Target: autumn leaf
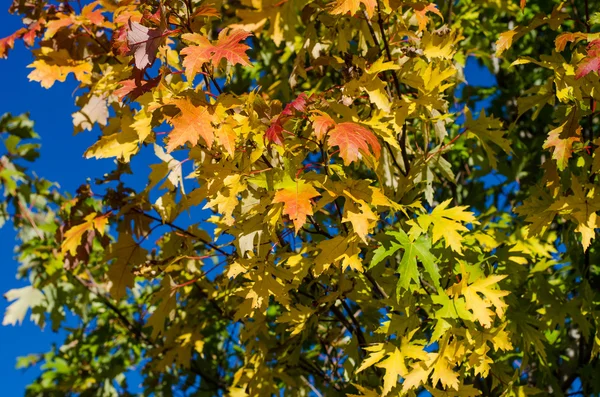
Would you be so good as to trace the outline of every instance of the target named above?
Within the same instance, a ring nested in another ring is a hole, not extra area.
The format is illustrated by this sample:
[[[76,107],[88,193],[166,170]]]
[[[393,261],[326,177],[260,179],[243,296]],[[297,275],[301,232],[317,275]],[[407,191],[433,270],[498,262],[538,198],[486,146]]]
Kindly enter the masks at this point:
[[[435,286],[439,286],[440,274],[436,263],[438,259],[430,252],[431,246],[430,240],[421,235],[416,239],[411,239],[403,230],[388,232],[385,234],[394,238],[394,240],[388,241],[384,240],[380,246],[376,250],[371,263],[371,267],[376,265],[388,257],[396,253],[399,249],[403,250],[402,258],[398,265],[398,272],[401,274],[398,282],[398,290],[407,289],[412,281],[419,283],[419,273],[417,261],[420,261],[431,278]]]
[[[283,111],[272,119],[271,124],[265,133],[265,139],[270,142],[282,146],[284,145],[284,138],[283,134],[284,130],[283,124],[294,117],[298,113],[302,113],[306,111],[309,99],[303,92],[298,97],[286,105]]]
[[[9,301],[13,302],[7,307],[3,317],[2,326],[11,325],[22,324],[23,321],[28,310],[33,308],[42,302],[45,298],[41,291],[31,286],[27,286],[17,289],[12,289],[6,292],[3,296]]]
[[[572,110],[566,120],[559,126],[548,133],[548,137],[544,143],[543,148],[548,149],[552,149],[552,157],[557,163],[558,169],[562,171],[567,166],[568,162],[572,155],[573,150],[572,148],[573,144],[581,141],[581,128],[578,124],[576,118],[576,111]]]
[[[90,82],[93,68],[92,63],[85,61],[78,61],[71,59],[69,53],[63,49],[55,51],[46,47],[40,48],[35,61],[26,67],[35,69],[28,75],[29,81],[36,81],[40,82],[41,86],[45,88],[49,88],[53,86],[55,82],[64,82],[67,78],[69,74],[73,73],[76,79],[85,85]]]
[[[320,196],[319,192],[315,190],[313,186],[301,179],[294,181],[288,178],[280,184],[279,189],[274,195],[273,203],[284,203],[283,214],[288,215],[294,224],[296,234],[306,222],[306,217],[313,214],[311,199]]]
[[[213,144],[215,133],[212,124],[213,116],[209,111],[207,106],[195,106],[188,97],[183,99],[176,99],[171,102],[179,108],[180,113],[171,119],[171,123],[174,129],[168,134],[167,152],[170,152],[179,147],[189,143],[192,147],[198,144],[200,137],[205,141],[206,145],[210,148]]]
[[[71,255],[75,255],[78,247],[84,234],[88,231],[95,230],[101,235],[105,233],[105,228],[109,220],[107,215],[98,216],[95,212],[86,216],[83,223],[73,226],[64,233],[64,239],[61,245],[62,254],[70,253]]]
[[[447,209],[451,199],[449,199],[438,205],[430,214],[422,214],[417,219],[419,226],[424,230],[428,230],[429,226],[432,225],[432,241],[435,243],[443,237],[445,241],[446,247],[450,247],[454,251],[460,254],[462,253],[462,235],[458,232],[465,232],[469,230],[459,222],[478,224],[472,212],[466,211],[467,206],[459,206]]]
[[[110,282],[110,290],[111,296],[118,301],[127,295],[126,289],[133,287],[135,279],[133,271],[133,266],[142,264],[146,261],[147,251],[136,242],[130,234],[120,232],[118,241],[110,245],[105,255],[105,259],[111,261],[107,275]]]
[[[340,154],[346,165],[358,160],[360,153],[367,156],[372,155],[376,158],[379,158],[381,147],[379,142],[375,135],[368,129],[358,124],[351,122],[343,122],[336,125],[329,133],[328,144],[331,146],[339,146]]]
[[[137,22],[130,21],[128,22],[127,37],[127,43],[130,50],[129,54],[134,56],[134,64],[137,69],[142,70],[150,66],[154,63],[158,49],[163,43],[165,39],[165,31],[158,29],[151,29],[142,25]]]
[[[77,130],[91,130],[96,123],[106,127],[109,115],[109,112],[106,99],[95,95],[92,95],[84,106],[77,112],[73,113],[73,123]]]
[[[580,63],[577,69],[575,78],[579,79],[587,75],[593,71],[600,73],[600,39],[597,39],[588,44],[587,49],[587,55]]]
[[[467,107],[465,113],[467,119],[464,126],[467,136],[473,136],[477,138],[486,154],[491,167],[497,169],[497,154],[491,145],[491,143],[501,148],[507,154],[511,153],[510,141],[506,137],[506,132],[503,128],[501,121],[493,117],[486,116],[485,112],[482,108],[479,117],[475,120]]]
[[[22,37],[27,30],[22,28],[12,34],[6,37],[0,39],[0,59],[7,57],[9,50],[13,48],[16,40]]]
[[[563,32],[556,37],[555,42],[555,47],[556,51],[560,52],[565,49],[567,44],[571,42],[575,42],[576,43],[587,38],[587,34],[582,33],[578,32],[572,33],[574,32]]]
[[[349,13],[353,15],[361,10],[360,6],[363,4],[366,12],[369,17],[373,16],[375,8],[377,4],[376,0],[336,0],[334,5],[330,12],[332,14],[341,14],[343,15]]]
[[[133,101],[134,100],[145,93],[148,92],[157,87],[161,80],[161,76],[160,75],[156,77],[149,80],[144,80],[130,79],[124,80],[120,82],[121,87],[113,92],[120,100],[122,100],[126,97]]]
[[[207,63],[211,63],[216,68],[224,58],[230,65],[240,64],[244,66],[250,66],[250,61],[246,53],[250,47],[242,42],[249,37],[251,33],[240,29],[230,30],[224,29],[219,34],[217,42],[213,45],[206,37],[196,33],[183,35],[182,38],[196,45],[186,47],[181,50],[181,54],[185,56],[183,63],[186,73],[186,77],[191,81],[195,75],[202,72],[202,66]]]
[[[411,5],[414,11],[417,20],[418,26],[418,30],[421,31],[425,30],[426,26],[429,21],[429,17],[427,15],[428,12],[432,12],[436,14],[443,19],[443,15],[441,13],[438,9],[436,4],[432,3],[427,4],[417,3],[413,3],[409,5]]]
[[[502,54],[512,46],[513,41],[518,33],[518,29],[514,29],[507,31],[500,34],[498,39],[496,42],[496,56],[500,57]]]
[[[472,311],[474,318],[478,320],[480,324],[486,328],[490,328],[492,324],[492,317],[493,313],[490,307],[494,306],[496,314],[500,318],[504,317],[504,312],[507,305],[502,298],[510,294],[509,292],[495,289],[491,287],[507,277],[506,275],[494,275],[479,279],[468,285],[468,274],[463,273],[463,278],[460,283],[454,285],[449,290],[455,299],[460,295],[464,296],[466,304],[466,309]]]
[[[328,131],[336,125],[335,121],[327,114],[321,111],[314,111],[311,117],[314,133],[318,140],[321,141]]]

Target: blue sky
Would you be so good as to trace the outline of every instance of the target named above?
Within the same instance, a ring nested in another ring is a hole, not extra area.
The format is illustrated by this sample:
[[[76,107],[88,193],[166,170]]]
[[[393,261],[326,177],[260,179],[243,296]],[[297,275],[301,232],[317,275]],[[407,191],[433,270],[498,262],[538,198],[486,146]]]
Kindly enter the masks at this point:
[[[73,137],[73,131],[71,115],[75,110],[73,93],[76,85],[73,81],[56,85],[49,90],[41,88],[39,84],[29,82],[27,76],[30,70],[25,68],[32,60],[29,50],[19,43],[8,59],[0,59],[0,73],[3,77],[0,99],[0,114],[7,112],[17,115],[28,111],[35,122],[35,128],[42,138],[41,158],[35,163],[35,169],[39,175],[51,180],[59,182],[63,189],[72,191],[89,176],[98,175],[99,170],[97,162],[87,161],[81,155],[95,138],[93,133],[83,134]],[[26,385],[40,373],[32,370],[15,370],[16,357],[29,354],[48,351],[52,343],[60,341],[60,335],[55,334],[47,327],[42,331],[27,319],[20,327],[0,326],[0,383],[2,387],[2,395],[7,397],[22,396]],[[13,249],[15,242],[15,233],[8,223],[0,231],[0,295],[10,289],[26,285],[26,280],[15,280],[17,264],[13,259]],[[20,27],[20,20],[6,12],[8,4],[3,2],[0,12],[0,37],[6,36]],[[0,318],[8,305],[5,299],[0,299]]]

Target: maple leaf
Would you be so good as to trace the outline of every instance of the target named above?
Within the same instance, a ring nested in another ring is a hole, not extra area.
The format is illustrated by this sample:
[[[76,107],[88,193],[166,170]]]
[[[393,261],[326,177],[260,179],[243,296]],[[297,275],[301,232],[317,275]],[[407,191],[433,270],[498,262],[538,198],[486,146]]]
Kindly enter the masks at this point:
[[[459,383],[457,373],[452,370],[452,366],[448,361],[446,357],[440,354],[432,368],[433,370],[431,375],[432,379],[432,384],[435,386],[439,382],[441,382],[444,388],[450,387],[456,390],[458,389]]]
[[[216,69],[223,58],[231,65],[239,64],[246,66],[250,66],[250,62],[246,52],[251,47],[241,42],[249,37],[251,33],[241,29],[230,30],[224,29],[219,34],[217,42],[213,45],[206,37],[198,34],[184,34],[182,38],[197,45],[185,47],[180,53],[185,56],[183,63],[186,73],[186,77],[191,81],[195,75],[202,72],[202,66],[206,63],[211,63]]]
[[[464,296],[467,310],[471,310],[474,316],[484,328],[490,328],[492,324],[492,317],[493,313],[489,307],[495,306],[495,310],[498,317],[502,318],[507,305],[501,298],[510,294],[508,291],[497,290],[490,287],[507,277],[506,275],[494,275],[478,279],[470,285],[467,283],[468,275],[463,272],[463,278],[460,283],[453,285],[449,290],[455,299],[461,294]],[[485,297],[484,300],[479,294]]]
[[[157,87],[161,80],[162,76],[160,74],[159,76],[152,78],[149,80],[127,79],[120,82],[121,87],[115,90],[114,93],[121,101],[126,97],[133,101],[140,96],[147,92],[150,92],[153,88]]]
[[[336,123],[329,115],[321,111],[314,111],[313,115],[311,115],[311,120],[313,124],[313,128],[315,135],[320,142],[323,138],[331,128],[335,127]]]
[[[140,24],[140,23],[129,20],[127,32],[127,42],[129,49],[129,55],[134,55],[134,64],[137,69],[142,70],[150,66],[154,63],[158,49],[161,46],[165,39],[164,31],[160,29],[151,29]]]
[[[565,32],[558,35],[555,40],[555,47],[556,51],[560,52],[564,50],[566,46],[569,42],[574,42],[576,43],[587,38],[587,34],[579,32]]]
[[[330,11],[331,14],[345,14],[349,13],[353,15],[360,11],[360,6],[362,3],[365,7],[366,12],[369,17],[373,16],[375,8],[377,4],[376,0],[336,0],[335,3]]]
[[[72,227],[64,233],[64,239],[61,245],[62,254],[69,252],[71,255],[75,255],[82,238],[85,233],[90,230],[95,230],[102,235],[104,234],[106,225],[107,225],[109,220],[107,215],[95,216],[98,215],[94,212],[86,216],[83,223],[76,225]]]
[[[319,192],[315,190],[313,186],[301,179],[294,181],[287,177],[280,185],[278,190],[274,195],[273,203],[284,203],[283,214],[288,215],[294,224],[296,234],[306,222],[306,217],[313,214],[311,199],[320,196]]]
[[[294,116],[294,110],[303,114],[306,110],[309,102],[309,99],[305,93],[300,93],[294,100],[287,104],[281,114],[285,116]]]
[[[443,15],[441,13],[438,9],[436,4],[432,3],[426,4],[416,3],[409,4],[414,10],[418,25],[418,30],[421,31],[425,30],[426,26],[429,21],[429,17],[427,15],[428,12],[432,12],[436,14],[443,19]]]
[[[552,148],[552,157],[557,163],[558,169],[562,171],[565,169],[572,154],[572,147],[574,143],[581,141],[581,127],[576,122],[575,110],[573,110],[565,122],[558,127],[552,130],[548,133],[548,137],[544,143],[543,148],[547,149]]]
[[[284,144],[284,138],[283,134],[284,128],[278,115],[273,121],[265,133],[265,139],[269,141],[278,145],[283,146]]]
[[[110,282],[110,293],[114,299],[119,300],[126,296],[126,288],[130,288],[134,286],[135,277],[132,269],[134,265],[142,264],[146,261],[147,251],[136,242],[130,234],[120,232],[118,241],[110,245],[105,256],[107,260],[112,260],[107,275]]]
[[[376,158],[379,158],[381,147],[379,141],[371,131],[360,125],[352,122],[343,122],[336,125],[329,133],[328,144],[331,146],[338,146],[340,151],[340,156],[344,160],[344,164],[348,165],[352,162],[358,160],[359,152],[365,155],[372,155]]]
[[[208,147],[211,148],[214,140],[214,127],[212,126],[213,116],[209,111],[207,106],[195,106],[188,97],[184,99],[176,99],[171,102],[179,108],[180,113],[171,119],[171,123],[174,129],[168,134],[167,152],[170,152],[179,147],[188,143],[193,146],[197,145],[200,137],[202,137]]]
[[[404,356],[400,352],[399,348],[395,348],[385,359],[376,364],[377,367],[385,369],[385,374],[383,378],[383,387],[381,395],[383,396],[387,395],[398,382],[398,377],[406,373],[401,369],[404,367]]]
[[[108,120],[109,112],[106,99],[100,96],[92,95],[84,106],[77,112],[73,113],[73,123],[76,128],[76,131],[83,130],[92,130],[93,126],[97,123],[103,126],[106,126]]]
[[[40,82],[41,86],[45,88],[49,88],[53,86],[56,81],[64,82],[69,74],[73,73],[76,79],[85,84],[91,83],[91,76],[93,67],[92,63],[85,61],[76,61],[71,58],[69,53],[64,49],[55,51],[47,47],[43,47],[36,52],[37,58],[34,62],[26,67],[35,69],[28,75],[29,81],[36,81]]]
[[[165,325],[165,321],[168,317],[171,321],[174,318],[176,309],[176,294],[173,288],[175,284],[170,277],[164,277],[161,283],[161,288],[153,295],[151,304],[156,305],[154,310],[148,319],[146,325],[152,328],[151,338],[155,339],[160,335],[164,333]]]
[[[349,193],[345,194],[351,199],[347,201],[344,207],[344,214],[342,218],[342,222],[351,222],[354,232],[366,243],[366,237],[368,234],[371,227],[372,221],[377,220],[377,217],[369,207],[369,205],[364,201],[356,198]]]
[[[46,30],[44,35],[44,39],[49,39],[55,36],[56,33],[63,28],[72,25],[75,21],[72,15],[63,14],[59,14],[59,18],[54,20],[49,21],[46,26]]]
[[[232,214],[239,202],[238,195],[247,189],[246,185],[242,179],[240,174],[233,174],[226,177],[223,182],[225,189],[218,192],[215,198],[210,200],[205,206],[204,208],[212,208],[216,206],[219,213],[223,215],[223,221],[225,224],[232,225],[234,221]]]
[[[21,38],[27,30],[22,28],[12,34],[6,37],[0,39],[0,58],[6,58],[10,49],[14,47],[15,40]]]
[[[298,112],[302,113],[306,111],[309,99],[307,98],[305,93],[301,93],[296,99],[286,105],[283,111],[272,120],[271,124],[265,133],[265,139],[273,143],[283,146],[284,144],[284,138],[283,134],[284,130],[283,124],[289,120]]]
[[[435,256],[430,252],[431,248],[431,242],[423,236],[419,236],[416,240],[411,239],[403,230],[392,232],[388,232],[385,234],[396,239],[389,241],[384,241],[381,246],[377,249],[371,263],[371,267],[376,265],[386,258],[396,253],[399,249],[403,249],[404,253],[398,266],[398,270],[400,277],[398,284],[398,292],[401,289],[407,289],[411,281],[419,282],[419,272],[417,264],[417,259],[421,262],[436,286],[439,286],[440,274],[436,264],[437,260]]]
[[[28,310],[33,308],[43,302],[45,298],[41,291],[31,286],[28,286],[16,289],[12,289],[6,292],[4,296],[8,301],[13,301],[6,309],[2,323],[3,326],[21,324]]]
[[[434,243],[443,237],[445,241],[446,247],[450,247],[454,251],[460,254],[462,253],[462,237],[459,232],[465,232],[469,230],[459,222],[477,224],[476,218],[474,217],[473,213],[466,211],[467,206],[459,206],[447,209],[451,199],[449,199],[438,205],[430,214],[423,214],[418,217],[417,222],[422,229],[427,230],[432,224],[432,240]]]
[[[496,56],[500,56],[507,50],[511,47],[515,37],[519,32],[517,28],[504,32],[500,34],[498,39],[496,42]]]
[[[228,121],[221,123],[215,131],[215,137],[218,142],[223,146],[229,155],[233,158],[235,154],[237,136],[236,129],[235,130],[236,125],[233,121],[229,120]]]
[[[597,39],[588,44],[587,49],[587,56],[582,60],[577,69],[575,78],[579,79],[585,76],[593,71],[600,72],[600,39]]]
[[[139,149],[139,145],[143,140],[144,137],[134,128],[134,119],[129,110],[121,113],[120,117],[111,119],[108,125],[113,125],[118,124],[122,128],[120,132],[111,134],[110,128],[104,130],[108,135],[103,136],[85,152],[85,158],[105,158],[116,157],[123,160],[124,162],[128,162],[131,156],[135,154]]]
[[[478,139],[487,155],[490,164],[495,170],[497,167],[497,155],[490,145],[492,143],[498,146],[507,154],[511,154],[510,142],[505,137],[506,131],[502,129],[502,122],[494,117],[487,117],[484,110],[482,109],[478,118],[474,120],[470,111],[467,107],[465,113],[467,119],[464,127],[468,136],[474,136]]]

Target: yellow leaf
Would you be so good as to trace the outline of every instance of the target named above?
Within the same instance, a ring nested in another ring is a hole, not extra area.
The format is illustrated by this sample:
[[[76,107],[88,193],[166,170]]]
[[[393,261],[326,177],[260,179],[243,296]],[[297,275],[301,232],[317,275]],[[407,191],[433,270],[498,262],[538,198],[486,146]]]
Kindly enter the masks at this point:
[[[420,227],[424,230],[428,230],[429,226],[433,224],[432,231],[432,239],[434,243],[443,237],[445,241],[446,247],[450,247],[455,252],[462,254],[462,244],[461,242],[463,238],[459,232],[466,232],[469,230],[459,222],[478,224],[472,212],[466,211],[467,206],[459,206],[448,209],[447,208],[451,200],[449,199],[438,205],[430,214],[423,214],[419,216],[417,220]]]
[[[507,277],[506,275],[494,275],[479,279],[469,285],[467,281],[468,275],[463,272],[463,278],[461,282],[451,287],[452,293],[455,299],[460,295],[464,295],[467,309],[472,311],[476,319],[486,328],[490,328],[492,324],[492,317],[493,313],[490,308],[494,305],[497,316],[501,319],[504,315],[504,311],[507,305],[501,298],[510,294],[507,291],[492,289],[492,286]],[[483,295],[485,299],[480,296],[479,294]]]
[[[502,54],[504,52],[511,47],[515,36],[518,32],[517,28],[501,33],[496,43],[496,56],[500,57]]]
[[[104,234],[105,227],[108,222],[108,215],[104,215],[97,217],[95,211],[84,218],[85,222],[74,226],[65,232],[64,237],[65,237],[61,245],[61,250],[63,254],[68,253],[75,255],[84,234],[88,231],[96,229],[95,230],[102,235]]]

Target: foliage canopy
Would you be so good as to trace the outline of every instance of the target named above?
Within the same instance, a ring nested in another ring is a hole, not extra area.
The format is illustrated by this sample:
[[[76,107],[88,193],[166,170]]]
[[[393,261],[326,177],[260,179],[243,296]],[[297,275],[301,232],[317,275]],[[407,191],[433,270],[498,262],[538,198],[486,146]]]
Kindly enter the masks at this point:
[[[18,231],[19,276],[28,278],[30,286],[6,292],[10,302],[2,324],[20,324],[31,308],[31,319],[41,326],[70,331],[60,347],[19,359],[18,366],[41,366],[41,376],[26,389],[29,396],[66,395],[99,396],[127,395],[254,396],[414,396],[425,390],[435,396],[565,395],[579,382],[583,394],[600,393],[600,271],[596,230],[600,225],[600,127],[596,105],[600,98],[600,11],[589,1],[503,0],[422,1],[378,0],[105,0],[87,1],[13,0],[10,11],[23,17],[24,27],[0,41],[0,57],[6,57],[19,40],[34,52],[29,78],[47,88],[71,78],[78,82],[77,112],[73,114],[74,133],[100,133],[84,157],[114,160],[114,170],[68,193],[30,171],[40,145],[27,116],[2,115],[0,128],[5,148],[1,161],[2,214]],[[497,80],[493,87],[467,85],[464,72],[468,58],[486,68]],[[129,184],[130,162],[145,155],[153,164],[132,177],[148,181],[140,190]],[[142,375],[142,386],[128,384],[131,369]]]

